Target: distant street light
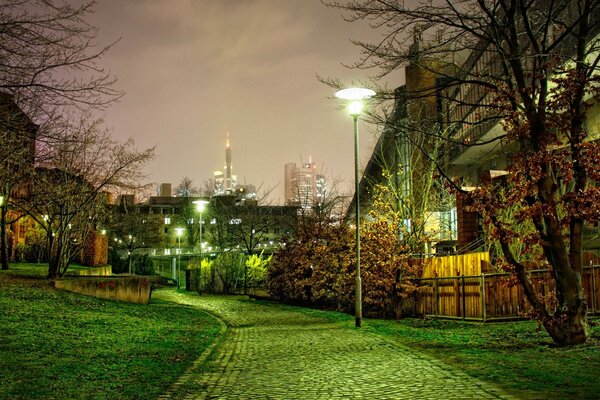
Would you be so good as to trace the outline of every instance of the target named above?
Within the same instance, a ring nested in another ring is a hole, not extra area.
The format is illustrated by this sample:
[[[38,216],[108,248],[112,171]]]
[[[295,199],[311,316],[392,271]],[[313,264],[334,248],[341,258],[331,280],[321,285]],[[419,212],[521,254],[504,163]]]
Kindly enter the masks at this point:
[[[180,271],[180,264],[181,244],[181,237],[184,230],[184,228],[175,228],[176,233],[178,241],[178,245],[177,256],[178,254],[177,261],[178,265],[177,266],[177,287],[179,290],[180,286],[180,276],[181,278]]]
[[[360,253],[360,232],[359,183],[359,159],[358,136],[358,118],[362,112],[363,106],[363,100],[370,98],[376,94],[373,90],[354,87],[340,90],[335,93],[336,97],[341,99],[351,101],[348,105],[348,112],[353,117],[354,125],[354,147],[355,169],[355,209],[356,241],[356,269],[355,292],[355,327],[361,327],[362,323],[362,291]]]

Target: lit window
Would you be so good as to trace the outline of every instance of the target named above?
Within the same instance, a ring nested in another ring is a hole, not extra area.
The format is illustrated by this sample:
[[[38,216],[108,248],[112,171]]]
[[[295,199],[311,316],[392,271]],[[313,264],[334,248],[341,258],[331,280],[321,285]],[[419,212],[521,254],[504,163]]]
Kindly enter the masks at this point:
[[[164,220],[164,224],[167,225],[171,224],[171,218],[169,217],[165,217]]]

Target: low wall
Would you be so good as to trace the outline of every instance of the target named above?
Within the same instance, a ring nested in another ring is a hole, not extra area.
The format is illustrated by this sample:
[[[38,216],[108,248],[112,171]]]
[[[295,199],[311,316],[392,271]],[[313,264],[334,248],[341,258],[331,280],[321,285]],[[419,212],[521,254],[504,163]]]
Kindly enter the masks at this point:
[[[70,276],[112,276],[112,266],[108,265],[107,266],[91,268],[77,269],[68,270],[67,275]]]
[[[141,304],[148,304],[150,298],[151,290],[149,278],[144,276],[102,277],[82,277],[68,278],[54,281],[56,288],[101,298]]]

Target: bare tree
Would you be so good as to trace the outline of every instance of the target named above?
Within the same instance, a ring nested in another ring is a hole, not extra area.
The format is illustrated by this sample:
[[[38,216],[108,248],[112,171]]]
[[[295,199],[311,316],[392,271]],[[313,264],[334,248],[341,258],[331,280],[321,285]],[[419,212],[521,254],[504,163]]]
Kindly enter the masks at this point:
[[[127,251],[128,261],[128,272],[133,274],[132,265],[132,259],[135,252],[141,249],[145,249],[158,247],[162,245],[163,237],[160,231],[162,225],[160,221],[148,217],[148,215],[141,213],[139,208],[135,205],[129,205],[124,202],[109,209],[109,214],[105,224],[111,237],[115,240],[114,246],[123,248]]]
[[[105,107],[123,94],[114,88],[115,78],[98,65],[98,61],[108,50],[111,46],[100,46],[95,42],[97,35],[97,28],[89,24],[86,19],[93,9],[95,1],[89,1],[74,7],[70,2],[50,0],[6,0],[0,10],[0,90],[12,94],[21,108],[38,123],[40,118],[46,120],[56,114],[56,109],[64,106],[95,107]]]
[[[31,173],[34,163],[35,141],[53,140],[57,138],[44,138],[42,134],[57,131],[52,125],[61,121],[68,109],[104,108],[123,94],[114,88],[115,78],[99,66],[98,62],[111,46],[98,46],[95,42],[98,30],[85,20],[96,2],[91,1],[75,7],[65,1],[43,0],[6,0],[0,8],[0,95],[2,99],[2,115],[0,119],[0,134],[2,141],[2,162],[0,166],[1,194],[3,198],[0,241],[2,268],[8,268],[8,258],[6,242],[6,226],[22,216],[22,214],[7,211],[15,207],[12,201],[15,191],[23,191],[25,182],[31,181]],[[45,128],[39,131],[34,123]]]
[[[329,4],[349,11],[348,20],[368,20],[385,34],[379,43],[356,42],[364,54],[354,67],[376,69],[378,78],[404,67],[412,77],[420,76],[420,85],[412,85],[413,79],[407,79],[405,98],[414,121],[427,121],[427,128],[436,124],[455,128],[441,131],[445,143],[443,154],[436,159],[423,147],[423,155],[434,164],[439,174],[460,193],[473,201],[473,207],[483,215],[492,237],[500,243],[503,255],[502,264],[522,286],[535,314],[555,342],[566,345],[585,342],[589,336],[586,320],[586,306],[581,285],[583,232],[585,224],[597,222],[599,217],[600,190],[589,181],[598,181],[599,146],[585,126],[587,112],[598,95],[600,2],[596,0],[550,0],[544,1],[500,0],[424,1],[417,4],[394,0],[358,0]],[[453,178],[462,174],[449,162],[458,154],[470,155],[472,162],[480,162],[486,157],[503,157],[507,161],[505,178],[457,182]],[[526,262],[532,262],[548,270],[550,280],[555,284],[556,304],[546,304],[527,274]],[[518,241],[525,243],[524,251],[516,253],[512,244]],[[461,188],[465,185],[477,187],[468,193]],[[513,208],[510,219],[502,212]]]
[[[195,186],[192,181],[189,177],[185,176],[181,180],[175,190],[177,197],[192,197],[200,195],[200,189]]]
[[[65,123],[61,130],[52,134],[54,141],[47,141],[39,149],[44,155],[45,162],[36,169],[33,184],[28,194],[15,202],[18,206],[40,224],[45,231],[48,239],[49,279],[64,275],[70,263],[81,248],[83,241],[89,230],[96,227],[104,216],[106,199],[104,194],[118,188],[134,188],[142,177],[141,168],[153,155],[153,149],[137,151],[132,141],[118,143],[111,138],[108,132],[102,129],[99,121],[90,121],[84,118],[77,124]]]
[[[0,141],[2,145],[0,149],[0,195],[2,199],[1,203],[0,232],[0,257],[3,270],[9,269],[9,264],[7,226],[18,221],[24,215],[20,213],[10,212],[8,208],[12,208],[13,196],[19,191],[23,192],[27,189],[26,182],[31,179],[34,167],[35,142],[37,127],[14,103],[12,96],[0,93]]]

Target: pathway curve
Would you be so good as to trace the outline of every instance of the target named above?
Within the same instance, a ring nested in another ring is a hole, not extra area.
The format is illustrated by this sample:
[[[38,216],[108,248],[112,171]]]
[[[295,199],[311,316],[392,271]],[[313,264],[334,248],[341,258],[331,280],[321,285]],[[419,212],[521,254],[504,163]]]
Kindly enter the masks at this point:
[[[448,365],[406,347],[391,343],[377,336],[284,307],[274,307],[242,297],[191,296],[165,290],[157,292],[152,296],[197,307],[218,316],[228,327],[222,340],[203,354],[162,399],[376,399],[513,399],[496,387],[471,377]]]

